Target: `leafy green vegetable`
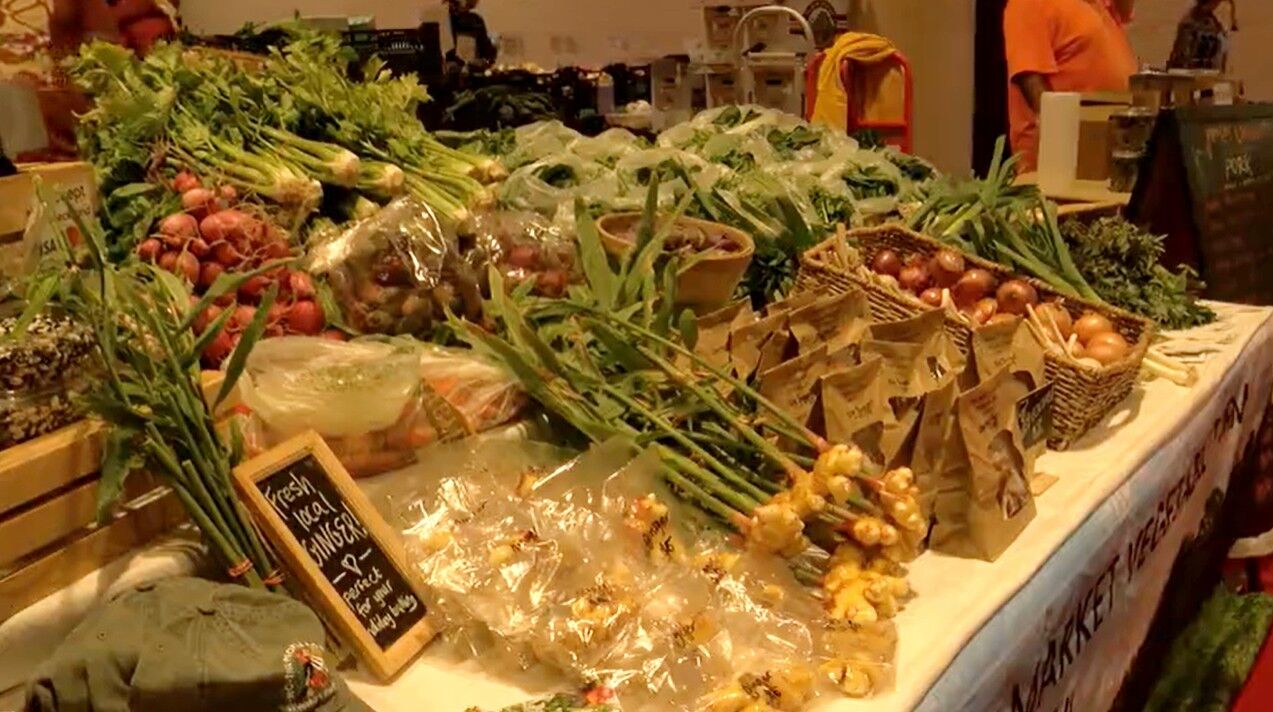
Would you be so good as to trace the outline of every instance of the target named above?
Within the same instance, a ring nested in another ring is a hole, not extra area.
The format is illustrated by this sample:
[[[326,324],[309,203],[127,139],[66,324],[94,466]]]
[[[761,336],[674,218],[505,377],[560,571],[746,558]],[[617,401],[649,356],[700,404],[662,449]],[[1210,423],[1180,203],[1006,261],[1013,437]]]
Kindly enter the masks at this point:
[[[1145,712],[1224,712],[1246,679],[1273,621],[1273,597],[1260,593],[1241,595],[1233,593],[1221,585],[1205,603],[1195,619],[1172,644],[1161,675],[1145,707]]]
[[[1035,185],[1016,185],[1014,167],[1018,157],[1013,156],[1004,161],[1005,140],[1001,137],[997,143],[994,159],[985,180],[946,178],[929,187],[929,196],[908,222],[912,228],[984,258],[1010,267],[1042,280],[1061,293],[1096,301],[1102,301],[1076,267],[1057,223],[1055,207],[1043,197]]]
[[[1215,313],[1190,294],[1190,281],[1196,281],[1196,272],[1182,265],[1177,273],[1173,273],[1159,263],[1164,251],[1163,237],[1153,235],[1118,217],[1109,217],[1087,224],[1072,219],[1062,226],[1062,232],[1068,243],[1075,263],[1087,281],[1104,301],[1148,318],[1168,329],[1183,329],[1207,324],[1215,319]]]

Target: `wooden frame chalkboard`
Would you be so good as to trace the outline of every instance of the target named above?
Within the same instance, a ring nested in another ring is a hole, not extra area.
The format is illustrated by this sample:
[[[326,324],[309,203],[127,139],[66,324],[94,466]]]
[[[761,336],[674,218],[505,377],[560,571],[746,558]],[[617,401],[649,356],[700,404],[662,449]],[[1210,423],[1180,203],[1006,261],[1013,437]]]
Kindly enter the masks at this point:
[[[317,432],[298,435],[237,467],[233,474],[244,503],[294,578],[333,628],[375,676],[383,681],[391,680],[435,635],[426,616],[424,590],[411,574],[398,536],[385,522]]]
[[[1208,286],[1203,296],[1225,301],[1273,305],[1273,281],[1262,269],[1273,256],[1273,133],[1273,104],[1246,103],[1229,106],[1193,106],[1161,112],[1155,127],[1127,213],[1129,219],[1154,233],[1166,235],[1166,251],[1161,263],[1170,267],[1184,263],[1197,269]]]

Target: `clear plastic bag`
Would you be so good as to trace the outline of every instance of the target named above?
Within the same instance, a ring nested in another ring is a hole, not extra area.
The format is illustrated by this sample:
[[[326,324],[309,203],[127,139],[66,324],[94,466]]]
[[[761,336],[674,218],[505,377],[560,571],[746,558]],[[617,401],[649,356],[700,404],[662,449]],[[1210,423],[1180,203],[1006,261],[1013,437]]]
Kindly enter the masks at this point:
[[[249,357],[240,384],[241,397],[250,414],[243,426],[246,440],[251,450],[261,450],[311,428],[321,434],[348,470],[355,476],[368,476],[414,463],[417,449],[438,440],[460,437],[493,427],[515,417],[526,401],[517,386],[497,367],[482,361],[470,351],[425,345],[409,339],[363,337],[345,343],[313,337],[282,337],[261,342]]]
[[[542,452],[493,445],[468,454],[468,466],[454,466],[459,443],[431,460],[449,473],[410,503],[398,499],[396,509],[405,523],[409,556],[436,597],[432,609],[482,659],[516,660],[522,668],[538,660],[580,681],[611,686],[626,709],[694,709],[715,698],[723,710],[737,694],[778,695],[778,709],[795,709],[816,694],[814,662],[819,660],[814,627],[822,624],[819,604],[778,559],[734,550],[722,536],[708,534],[707,524],[665,490],[657,457],[647,451],[634,458],[632,444],[618,440],[600,444],[573,461],[559,465],[547,464]]]
[[[575,241],[561,229],[539,214],[531,211],[502,210],[480,213],[474,216],[469,225],[467,237],[496,265],[509,287],[514,287],[530,279],[535,279],[534,292],[542,296],[559,297],[563,295],[567,286],[581,280]]]
[[[428,206],[411,197],[399,198],[366,219],[358,222],[342,232],[309,248],[306,269],[312,274],[324,276],[347,324],[365,334],[428,334],[444,319],[445,308],[476,322],[481,318],[481,279],[485,268],[482,254],[460,254],[456,237],[444,229]]]

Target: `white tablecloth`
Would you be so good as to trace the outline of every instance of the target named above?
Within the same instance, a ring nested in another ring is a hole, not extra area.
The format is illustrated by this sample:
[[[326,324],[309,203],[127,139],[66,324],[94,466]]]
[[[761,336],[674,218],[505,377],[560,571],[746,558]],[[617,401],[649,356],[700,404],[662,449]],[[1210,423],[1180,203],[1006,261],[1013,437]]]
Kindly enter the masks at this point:
[[[997,562],[989,563],[927,553],[914,563],[910,578],[918,594],[898,618],[900,642],[896,688],[867,701],[832,700],[823,706],[834,710],[889,710],[1066,712],[1106,709],[1143,638],[1181,541],[1197,529],[1205,501],[1215,489],[1224,490],[1236,456],[1261,421],[1273,381],[1273,311],[1259,309],[1225,309],[1226,320],[1236,338],[1202,368],[1199,382],[1189,390],[1156,380],[1137,390],[1104,424],[1066,453],[1047,452],[1037,467],[1061,479],[1037,501],[1038,516]],[[489,709],[543,695],[561,681],[508,671],[487,670],[479,661],[446,660],[437,650],[428,650],[391,684],[381,686],[359,671],[347,675],[352,689],[379,712],[458,712],[471,705]],[[0,690],[11,683],[81,618],[99,591],[138,583],[104,569],[0,626]],[[150,577],[186,573],[193,567],[187,554],[155,553],[134,560],[123,568]],[[48,625],[48,630],[19,636],[19,630]],[[25,661],[14,668],[9,661],[14,654]]]
[[[900,640],[896,689],[865,701],[833,700],[821,706],[831,710],[883,712],[917,709],[936,712],[1003,710],[1030,712],[1089,712],[1108,708],[1143,637],[1183,537],[1195,531],[1210,491],[1225,488],[1237,452],[1260,424],[1273,381],[1273,312],[1265,309],[1224,308],[1225,322],[1232,327],[1233,341],[1200,369],[1200,381],[1189,390],[1158,379],[1142,386],[1101,425],[1067,452],[1049,452],[1039,459],[1038,469],[1061,479],[1037,501],[1038,515],[998,561],[991,563],[926,553],[912,565],[911,581],[918,594],[898,618]],[[459,664],[437,660],[428,651],[390,686],[379,685],[360,673],[351,676],[351,688],[380,712],[454,712],[473,704],[488,709],[532,698],[554,682],[541,679],[530,685],[512,676],[483,670],[477,661]],[[1011,702],[1015,684],[1021,704]]]

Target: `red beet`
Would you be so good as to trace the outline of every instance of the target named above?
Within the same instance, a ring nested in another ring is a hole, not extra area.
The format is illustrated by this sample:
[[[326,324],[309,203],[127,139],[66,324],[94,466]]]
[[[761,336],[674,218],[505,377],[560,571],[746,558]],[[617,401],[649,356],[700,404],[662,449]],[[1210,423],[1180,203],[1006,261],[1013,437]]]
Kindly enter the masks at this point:
[[[234,314],[230,320],[230,327],[236,331],[240,331],[250,325],[255,315],[256,311],[254,307],[247,305],[238,305],[235,309]]]
[[[137,248],[137,255],[143,261],[152,263],[156,260],[162,249],[162,244],[158,239],[152,238],[148,238],[140,243]]]
[[[196,334],[200,334],[220,316],[223,311],[223,309],[215,305],[211,305],[196,317],[193,327]]]
[[[219,264],[226,268],[232,268],[238,266],[242,261],[242,256],[234,246],[227,242],[218,242],[212,246],[212,259]]]
[[[346,341],[347,337],[343,332],[337,329],[327,329],[322,334],[322,338],[337,341]]]
[[[224,272],[224,268],[219,264],[212,261],[202,263],[198,283],[199,286],[205,290],[211,287],[217,278]]]
[[[222,331],[208,344],[203,353],[203,358],[206,364],[213,367],[217,367],[232,353],[237,341],[228,331]]]
[[[255,275],[244,281],[238,288],[238,295],[241,300],[254,303],[259,301],[262,294],[269,285],[270,281],[265,275]]]
[[[311,301],[298,301],[289,307],[285,318],[285,322],[289,330],[295,333],[307,335],[316,335],[322,332],[324,325],[324,316],[322,311],[316,303]]]
[[[196,282],[200,275],[200,264],[198,259],[192,254],[188,252],[181,252],[176,259],[176,273],[182,276],[192,284]]]
[[[312,280],[308,274],[298,271],[292,271],[288,278],[288,286],[297,299],[313,299],[316,293]]]
[[[220,198],[227,202],[228,204],[232,204],[238,201],[239,194],[236,188],[230,185],[222,185],[218,191]]]
[[[263,249],[265,256],[269,259],[285,259],[291,256],[291,246],[284,242],[272,241],[266,243]]]
[[[210,254],[211,249],[207,242],[199,238],[192,238],[186,245],[187,250],[196,257],[202,260]]]

